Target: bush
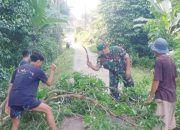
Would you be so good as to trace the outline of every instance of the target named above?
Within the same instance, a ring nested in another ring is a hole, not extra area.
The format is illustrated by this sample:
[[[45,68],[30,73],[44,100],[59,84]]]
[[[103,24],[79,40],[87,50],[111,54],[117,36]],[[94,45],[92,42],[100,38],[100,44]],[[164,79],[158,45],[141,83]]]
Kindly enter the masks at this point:
[[[134,66],[138,66],[144,68],[153,68],[154,62],[155,62],[154,59],[150,59],[149,57],[141,57],[141,58],[137,56],[139,55],[133,55],[132,61],[133,65]]]
[[[12,66],[17,66],[21,55],[22,50],[26,48],[27,49],[29,41],[32,41],[32,37],[34,36],[34,32],[32,31],[32,27],[30,22],[31,10],[29,6],[26,1],[0,1],[0,62],[2,66],[2,67],[9,68]]]
[[[91,52],[96,53],[97,53],[97,46],[94,42],[94,44],[91,44],[89,48]]]
[[[63,95],[73,94],[77,96],[82,94],[82,97],[77,98],[73,97],[63,98],[57,101],[61,101],[61,108],[65,115],[77,114],[81,114],[84,118],[85,122],[93,129],[98,130],[102,129],[105,130],[117,130],[121,129],[123,130],[128,129],[132,130],[139,129],[149,130],[157,123],[162,122],[158,118],[153,116],[152,112],[153,113],[156,105],[154,103],[149,106],[144,106],[144,102],[147,96],[147,92],[143,91],[149,87],[150,82],[149,78],[145,78],[141,81],[137,83],[135,89],[125,89],[121,98],[121,101],[116,101],[105,91],[106,89],[103,82],[95,77],[82,74],[78,73],[73,73],[62,78],[56,86],[56,87],[61,93]],[[128,98],[136,93],[138,97],[137,102],[129,102]],[[134,128],[132,124],[136,124]]]
[[[85,31],[80,31],[80,32],[76,34],[76,36],[77,40],[84,44],[87,44],[89,40],[90,35],[89,32]]]
[[[56,42],[54,38],[51,38],[47,37],[49,38],[41,37],[43,38],[38,38],[41,40],[34,43],[32,44],[34,45],[30,45],[29,50],[33,51],[37,51],[42,53],[45,58],[45,64],[42,66],[46,66],[49,67],[49,64],[53,62],[57,57],[60,54],[61,46],[60,44]]]
[[[8,69],[1,68],[3,67],[0,65],[0,102],[2,102],[5,98],[8,86],[7,84],[8,84],[10,78],[10,74]]]

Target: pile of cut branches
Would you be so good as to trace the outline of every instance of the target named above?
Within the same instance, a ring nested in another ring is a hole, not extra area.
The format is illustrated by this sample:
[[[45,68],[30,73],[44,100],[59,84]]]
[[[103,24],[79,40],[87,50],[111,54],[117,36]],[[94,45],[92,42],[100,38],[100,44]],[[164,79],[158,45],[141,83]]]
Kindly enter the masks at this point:
[[[146,94],[144,94],[137,89],[132,90],[128,89],[124,90],[123,94],[120,101],[115,101],[107,92],[107,87],[104,87],[104,83],[99,79],[93,76],[90,76],[75,72],[73,74],[62,77],[60,81],[59,81],[54,88],[49,91],[48,89],[44,88],[39,91],[38,97],[42,99],[45,102],[52,106],[54,111],[59,111],[57,112],[64,116],[71,115],[77,115],[82,117],[87,125],[86,127],[97,130],[101,129],[106,130],[133,129],[133,130],[137,129],[146,130],[150,129],[160,120],[153,116],[152,112],[153,113],[155,105],[153,104],[149,106],[144,106],[143,104]],[[0,122],[1,128],[9,120],[9,116],[4,116],[1,106],[1,118]],[[139,98],[136,102],[132,102],[128,100],[130,95],[136,93]],[[137,87],[142,87],[140,83]],[[60,107],[60,110],[55,110]],[[4,104],[0,105],[3,106]]]

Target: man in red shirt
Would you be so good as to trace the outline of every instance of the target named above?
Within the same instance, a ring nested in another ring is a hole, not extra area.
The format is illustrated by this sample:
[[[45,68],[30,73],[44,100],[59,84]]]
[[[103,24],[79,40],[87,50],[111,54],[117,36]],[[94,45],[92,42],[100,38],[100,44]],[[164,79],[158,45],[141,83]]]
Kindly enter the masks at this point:
[[[154,70],[154,80],[153,78],[151,90],[147,99],[147,103],[151,103],[153,98],[155,97],[157,105],[156,113],[155,114],[160,117],[164,123],[164,125],[162,126],[162,130],[173,130],[176,126],[175,116],[176,102],[176,83],[177,73],[176,66],[173,60],[167,55],[169,51],[168,48],[168,44],[166,40],[162,38],[158,38],[151,46],[151,49],[154,51],[156,58]],[[160,130],[161,128],[160,124],[159,126],[158,124],[153,130]]]

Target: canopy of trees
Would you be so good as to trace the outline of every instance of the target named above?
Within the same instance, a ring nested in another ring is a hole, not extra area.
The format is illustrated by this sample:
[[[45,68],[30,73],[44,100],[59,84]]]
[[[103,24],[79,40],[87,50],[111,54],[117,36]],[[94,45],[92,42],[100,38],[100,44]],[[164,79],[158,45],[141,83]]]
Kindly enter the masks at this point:
[[[47,64],[52,61],[58,56],[61,49],[62,38],[63,36],[63,31],[62,26],[67,25],[67,21],[69,16],[69,8],[67,8],[65,1],[61,0],[57,3],[53,3],[47,0],[0,0],[0,82],[1,80],[0,88],[3,89],[8,85],[4,85],[9,79],[11,77],[10,74],[17,66],[22,57],[21,58],[21,54],[24,49],[27,49],[32,52],[35,51],[39,51],[46,57],[45,61]],[[6,92],[2,89],[3,93]],[[4,97],[4,94],[0,95]]]

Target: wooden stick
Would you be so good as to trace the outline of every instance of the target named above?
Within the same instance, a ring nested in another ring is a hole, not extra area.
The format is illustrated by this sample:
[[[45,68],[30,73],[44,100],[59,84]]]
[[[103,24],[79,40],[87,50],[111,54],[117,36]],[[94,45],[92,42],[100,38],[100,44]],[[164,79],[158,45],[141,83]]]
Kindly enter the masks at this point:
[[[87,49],[82,45],[82,46],[84,49],[86,53],[87,61],[89,61],[89,57]]]
[[[55,100],[61,98],[75,98],[83,100],[82,99],[89,101],[95,105],[100,107],[102,110],[106,112],[106,114],[108,114],[113,117],[121,119],[131,125],[137,128],[143,128],[143,126],[140,126],[128,120],[127,117],[122,115],[120,116],[117,115],[110,110],[108,110],[110,109],[106,107],[98,102],[97,100],[87,97],[86,96],[75,93],[73,94],[69,94],[59,95],[52,97],[46,101],[44,102],[50,102],[48,101]]]

